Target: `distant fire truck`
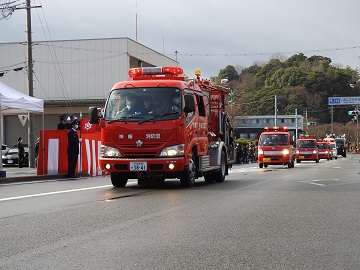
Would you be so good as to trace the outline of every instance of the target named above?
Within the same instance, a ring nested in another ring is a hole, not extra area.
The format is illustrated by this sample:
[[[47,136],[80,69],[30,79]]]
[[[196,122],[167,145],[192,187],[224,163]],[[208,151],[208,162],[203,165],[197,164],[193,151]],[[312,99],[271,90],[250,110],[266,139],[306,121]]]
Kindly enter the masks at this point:
[[[319,161],[319,152],[317,146],[317,141],[314,135],[300,135],[298,141],[297,139],[296,148],[296,162],[299,163],[302,161],[315,161],[317,164]]]
[[[335,138],[331,137],[333,136],[329,136],[323,139],[323,141],[325,141],[329,143],[330,143],[332,150],[332,157],[336,159],[337,159],[338,156],[337,151],[337,147]]]
[[[114,187],[124,187],[129,179],[138,179],[138,184],[149,184],[160,183],[169,178],[178,178],[183,186],[188,187],[193,185],[196,178],[203,176],[206,182],[223,182],[234,161],[234,146],[231,123],[228,115],[225,111],[226,97],[230,92],[229,88],[222,85],[216,85],[207,80],[200,79],[200,71],[196,70],[196,79],[190,79],[183,75],[183,69],[179,67],[145,67],[129,69],[129,80],[116,83],[110,92],[103,113],[99,118],[98,108],[90,108],[90,122],[99,124],[101,131],[101,151],[99,160],[100,168],[111,174],[111,181]]]
[[[289,169],[294,167],[295,157],[295,150],[293,146],[291,141],[291,137],[287,127],[282,126],[280,127],[265,127],[259,138],[258,147],[258,161],[260,169],[269,165],[287,165]]]
[[[319,155],[319,159],[333,160],[332,159],[332,148],[329,142],[325,141],[324,141],[321,139],[319,139],[317,143]]]

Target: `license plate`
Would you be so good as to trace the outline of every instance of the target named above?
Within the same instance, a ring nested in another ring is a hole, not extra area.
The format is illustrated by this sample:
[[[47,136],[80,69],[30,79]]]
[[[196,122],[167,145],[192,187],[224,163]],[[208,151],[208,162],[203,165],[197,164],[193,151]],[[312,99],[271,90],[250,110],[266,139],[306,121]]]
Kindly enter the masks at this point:
[[[146,171],[147,169],[147,163],[145,162],[130,162],[130,171]]]
[[[10,164],[13,163],[13,160],[8,160],[9,165]]]
[[[270,162],[271,160],[271,158],[263,158],[263,162]]]
[[[304,156],[299,156],[299,159],[304,159]]]

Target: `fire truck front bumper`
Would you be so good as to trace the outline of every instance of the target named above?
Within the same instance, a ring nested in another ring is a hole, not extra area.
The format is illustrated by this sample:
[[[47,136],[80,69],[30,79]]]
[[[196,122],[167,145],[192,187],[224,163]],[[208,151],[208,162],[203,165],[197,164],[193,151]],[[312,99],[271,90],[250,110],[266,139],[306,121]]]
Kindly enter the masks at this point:
[[[318,159],[318,155],[317,152],[309,151],[300,151],[300,152],[296,154],[296,160],[307,161],[314,161]]]
[[[179,173],[184,171],[185,165],[185,157],[180,157],[172,158],[166,157],[168,158],[154,158],[148,159],[134,158],[99,158],[99,164],[101,169],[110,172],[124,172],[134,174],[134,175],[144,173],[157,173],[170,174],[168,175]]]
[[[258,155],[258,163],[265,163],[271,165],[275,165],[286,164],[290,163],[292,158],[291,157],[290,153],[282,151],[264,151],[263,154]]]

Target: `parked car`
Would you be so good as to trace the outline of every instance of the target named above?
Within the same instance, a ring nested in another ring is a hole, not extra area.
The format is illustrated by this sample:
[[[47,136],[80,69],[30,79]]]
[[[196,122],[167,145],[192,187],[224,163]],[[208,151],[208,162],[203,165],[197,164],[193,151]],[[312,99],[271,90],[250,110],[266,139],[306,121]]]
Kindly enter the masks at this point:
[[[2,144],[2,156],[9,148],[7,146],[7,145]]]
[[[2,162],[3,166],[18,166],[19,157],[18,154],[18,150],[17,145],[15,145],[11,147],[2,155]],[[28,157],[29,149],[27,144],[24,144],[24,148],[25,152],[23,166],[29,166],[29,162]]]

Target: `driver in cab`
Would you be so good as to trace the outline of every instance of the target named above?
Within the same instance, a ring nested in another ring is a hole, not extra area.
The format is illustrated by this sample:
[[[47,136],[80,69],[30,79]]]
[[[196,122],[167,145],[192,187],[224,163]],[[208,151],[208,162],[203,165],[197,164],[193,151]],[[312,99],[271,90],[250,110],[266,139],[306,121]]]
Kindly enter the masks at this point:
[[[147,113],[147,110],[145,106],[144,107],[144,102],[141,101],[140,98],[135,95],[130,93],[126,97],[126,107],[122,110],[119,113],[120,116],[142,115]]]

